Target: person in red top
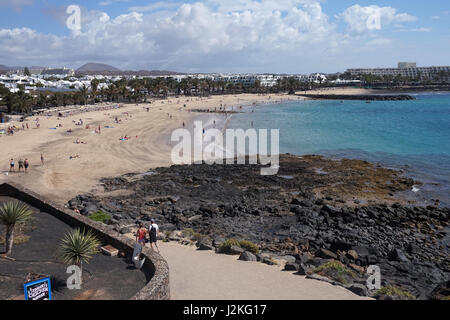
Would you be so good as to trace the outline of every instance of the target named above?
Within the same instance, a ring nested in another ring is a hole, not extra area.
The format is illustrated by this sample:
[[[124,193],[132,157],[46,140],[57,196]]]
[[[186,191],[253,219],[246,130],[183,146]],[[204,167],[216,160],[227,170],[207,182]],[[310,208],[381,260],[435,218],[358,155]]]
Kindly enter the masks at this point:
[[[145,247],[147,231],[148,230],[143,227],[142,223],[139,224],[139,229],[137,230],[136,237],[136,241],[144,247]]]

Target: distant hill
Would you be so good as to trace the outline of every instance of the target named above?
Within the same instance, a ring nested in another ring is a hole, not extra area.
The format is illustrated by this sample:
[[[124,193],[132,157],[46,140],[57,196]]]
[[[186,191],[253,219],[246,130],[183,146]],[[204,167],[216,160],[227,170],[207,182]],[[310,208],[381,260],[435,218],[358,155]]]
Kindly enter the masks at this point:
[[[150,71],[144,70],[135,71],[131,70],[122,71],[114,67],[105,64],[95,63],[88,63],[81,67],[75,71],[76,75],[93,75],[116,76],[163,76],[182,75],[182,73],[175,72],[171,71],[161,70],[154,70]]]
[[[24,67],[16,66],[8,66],[0,64],[0,70],[6,71],[11,70],[20,70],[24,69]]]
[[[121,70],[109,65],[98,63],[87,63],[76,70],[77,73],[92,72],[120,72]]]

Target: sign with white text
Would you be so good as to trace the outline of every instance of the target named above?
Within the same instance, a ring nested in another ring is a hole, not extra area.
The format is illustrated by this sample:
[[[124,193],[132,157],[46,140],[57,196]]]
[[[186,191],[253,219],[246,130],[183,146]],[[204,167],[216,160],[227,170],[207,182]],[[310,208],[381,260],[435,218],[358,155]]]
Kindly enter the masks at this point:
[[[51,300],[51,282],[50,278],[45,278],[38,280],[24,284],[24,288],[25,300]]]

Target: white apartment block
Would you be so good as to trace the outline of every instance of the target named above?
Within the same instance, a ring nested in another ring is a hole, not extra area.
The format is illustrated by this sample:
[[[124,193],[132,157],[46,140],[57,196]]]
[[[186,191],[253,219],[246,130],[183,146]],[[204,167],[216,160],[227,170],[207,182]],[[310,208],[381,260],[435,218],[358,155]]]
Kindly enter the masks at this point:
[[[421,79],[430,79],[434,78],[442,73],[447,73],[447,78],[449,77],[448,73],[450,73],[450,66],[441,66],[421,67],[417,67],[415,63],[407,63],[403,62],[398,64],[398,68],[372,68],[348,69],[347,71],[353,76],[355,76],[367,74],[371,74],[377,76],[397,76]]]

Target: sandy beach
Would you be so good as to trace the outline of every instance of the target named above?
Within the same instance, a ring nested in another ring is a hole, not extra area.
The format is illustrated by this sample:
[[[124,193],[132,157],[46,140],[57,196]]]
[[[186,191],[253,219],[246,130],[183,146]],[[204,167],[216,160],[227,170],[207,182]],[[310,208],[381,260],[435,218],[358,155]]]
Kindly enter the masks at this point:
[[[194,109],[219,109],[221,104],[226,106],[227,110],[238,111],[239,106],[274,102],[296,98],[285,94],[269,95],[246,94],[242,95],[215,96],[208,98],[184,97],[153,101],[147,104],[126,104],[117,109],[86,112],[65,117],[43,116],[30,117],[25,120],[24,125],[28,124],[29,129],[21,130],[22,123],[18,121],[1,125],[0,129],[13,125],[20,128],[12,136],[0,135],[0,157],[1,169],[0,182],[14,181],[44,196],[49,196],[56,202],[63,204],[78,194],[96,190],[100,178],[114,176],[131,172],[142,173],[153,167],[172,165],[170,155],[171,150],[170,141],[172,130],[183,127],[183,121],[188,129],[193,119],[202,115],[214,115],[210,113],[189,112]],[[17,173],[19,158],[30,160],[29,174]],[[12,157],[16,162],[16,173],[9,173],[9,161]],[[82,126],[75,125],[80,119],[84,120]],[[45,163],[41,165],[40,156],[42,152]],[[36,128],[36,118],[39,118],[40,128]],[[119,139],[125,136],[130,137],[125,142]],[[94,132],[100,126],[101,130],[100,134]],[[216,114],[218,118],[226,115]],[[121,123],[115,122],[116,116]],[[105,106],[98,103],[97,107]],[[76,143],[78,138],[80,143]]]
[[[377,93],[389,93],[389,91],[373,90],[372,89],[358,88],[345,87],[341,88],[337,87],[332,87],[328,88],[322,88],[305,92],[306,91],[298,91],[295,93],[301,95],[302,93],[306,93],[309,95],[322,95],[326,94],[341,95],[367,95]]]

